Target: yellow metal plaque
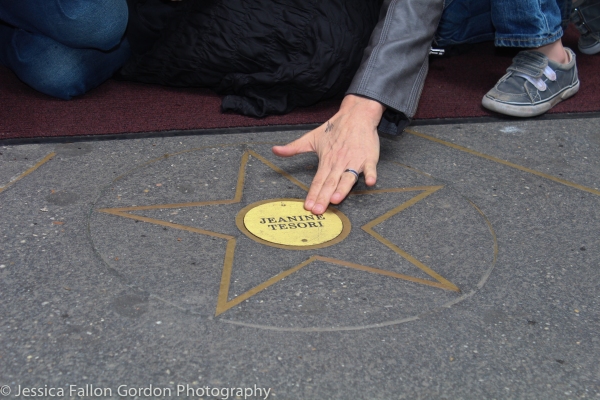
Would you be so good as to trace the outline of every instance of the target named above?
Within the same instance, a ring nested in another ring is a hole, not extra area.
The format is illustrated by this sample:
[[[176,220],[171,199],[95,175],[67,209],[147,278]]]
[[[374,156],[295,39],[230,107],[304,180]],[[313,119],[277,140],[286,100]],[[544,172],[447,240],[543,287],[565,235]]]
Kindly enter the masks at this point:
[[[315,215],[304,209],[302,200],[296,199],[272,199],[251,204],[240,211],[236,220],[239,229],[252,239],[271,246],[290,249],[311,249],[330,246],[343,240],[350,233],[350,222],[346,216],[338,210],[329,208],[323,215]]]

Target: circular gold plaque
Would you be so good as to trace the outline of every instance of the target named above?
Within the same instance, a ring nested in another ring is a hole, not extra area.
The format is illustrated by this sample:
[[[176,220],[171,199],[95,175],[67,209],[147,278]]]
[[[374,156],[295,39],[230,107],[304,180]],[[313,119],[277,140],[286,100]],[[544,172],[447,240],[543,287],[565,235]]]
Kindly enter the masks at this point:
[[[303,208],[303,200],[295,199],[271,199],[250,204],[239,212],[236,222],[239,229],[252,239],[266,245],[287,249],[304,250],[326,247],[340,242],[349,234],[351,225],[347,217],[338,210],[330,208],[322,215],[315,215]]]

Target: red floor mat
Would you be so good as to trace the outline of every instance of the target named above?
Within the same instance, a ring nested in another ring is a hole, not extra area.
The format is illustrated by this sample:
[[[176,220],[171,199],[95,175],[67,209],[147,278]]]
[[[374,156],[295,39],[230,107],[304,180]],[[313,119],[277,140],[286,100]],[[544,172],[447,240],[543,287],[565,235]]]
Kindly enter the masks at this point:
[[[220,113],[220,97],[208,90],[188,89],[178,89],[110,80],[84,96],[70,101],[57,100],[36,92],[19,81],[8,69],[0,67],[0,139],[93,135],[181,130],[322,123],[337,110],[340,101],[325,101],[313,107],[298,109],[287,115],[256,119],[233,114]],[[511,62],[511,54],[497,52],[490,43],[476,45],[472,51],[459,56],[433,60],[415,119],[459,118],[476,117],[492,115],[480,106],[481,98],[495,83]],[[551,113],[576,113],[600,111],[600,55],[590,56],[578,54],[578,64],[581,88],[577,95],[555,107]],[[577,32],[571,28],[564,39],[566,45],[576,50]]]

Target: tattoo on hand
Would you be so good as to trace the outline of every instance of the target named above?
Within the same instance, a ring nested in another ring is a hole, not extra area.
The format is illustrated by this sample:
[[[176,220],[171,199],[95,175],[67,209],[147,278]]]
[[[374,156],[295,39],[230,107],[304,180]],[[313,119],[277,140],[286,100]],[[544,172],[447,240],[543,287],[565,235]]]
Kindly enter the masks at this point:
[[[327,125],[325,129],[325,133],[327,133],[333,130],[334,126],[334,125],[329,122],[331,121],[327,121]]]

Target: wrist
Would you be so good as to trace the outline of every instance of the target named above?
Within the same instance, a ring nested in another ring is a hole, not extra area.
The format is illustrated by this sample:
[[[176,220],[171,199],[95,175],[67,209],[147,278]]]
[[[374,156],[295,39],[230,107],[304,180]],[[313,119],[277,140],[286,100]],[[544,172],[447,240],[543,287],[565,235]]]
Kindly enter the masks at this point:
[[[340,107],[340,111],[343,111],[347,109],[353,112],[361,112],[362,114],[366,114],[366,116],[379,121],[387,108],[381,103],[375,100],[369,98],[351,94],[347,94],[344,98]]]

